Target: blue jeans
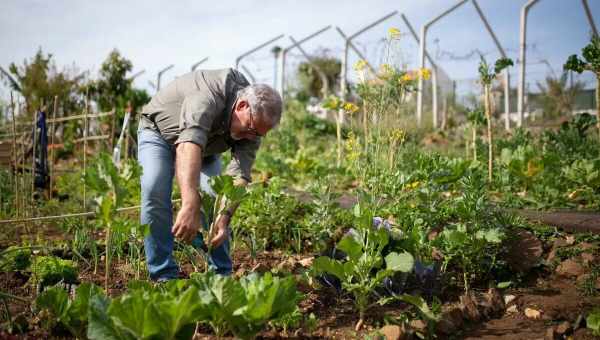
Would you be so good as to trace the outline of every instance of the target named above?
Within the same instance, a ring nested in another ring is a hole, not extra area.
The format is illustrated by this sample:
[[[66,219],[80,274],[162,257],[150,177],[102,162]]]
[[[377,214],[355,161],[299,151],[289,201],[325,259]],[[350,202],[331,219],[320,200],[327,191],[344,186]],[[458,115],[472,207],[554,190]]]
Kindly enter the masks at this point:
[[[175,147],[166,142],[158,132],[150,129],[143,129],[138,131],[138,160],[143,170],[141,181],[141,223],[150,225],[150,233],[144,240],[147,265],[151,280],[165,280],[177,278],[179,269],[173,257],[174,237],[171,231],[173,223],[173,209],[171,199],[173,179],[175,170]],[[222,275],[230,275],[232,270],[232,263],[229,253],[229,237],[222,245],[212,250],[208,260],[211,269]],[[213,192],[208,184],[208,177],[217,176],[221,171],[221,158],[217,155],[203,158],[200,182],[202,191],[209,193]],[[197,237],[192,243],[197,249],[202,245],[202,234],[198,233]],[[201,224],[207,229],[207,222],[201,216]]]

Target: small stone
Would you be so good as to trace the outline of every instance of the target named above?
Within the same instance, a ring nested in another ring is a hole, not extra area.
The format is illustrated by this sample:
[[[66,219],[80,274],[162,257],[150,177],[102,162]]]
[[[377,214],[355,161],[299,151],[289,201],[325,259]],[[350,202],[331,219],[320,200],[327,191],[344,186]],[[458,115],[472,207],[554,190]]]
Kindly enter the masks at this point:
[[[509,306],[506,310],[506,314],[513,314],[518,313],[518,310],[517,305],[513,305]]]
[[[524,312],[526,316],[527,317],[533,319],[540,319],[541,317],[541,312],[535,309],[529,308],[525,308]]]
[[[553,245],[553,249],[561,248],[562,247],[566,247],[568,244],[566,240],[567,239],[558,238],[554,241]]]
[[[542,243],[535,235],[530,232],[522,230],[517,233],[514,239],[510,240],[508,246],[508,254],[506,259],[511,268],[520,272],[526,272],[538,264],[543,253],[543,247]]]
[[[414,319],[416,320],[411,320],[409,324],[410,324],[411,328],[418,332],[423,333],[427,330],[427,323],[420,319]]]
[[[498,290],[494,288],[490,288],[483,296],[483,300],[479,302],[480,311],[488,318],[502,315],[505,309],[505,304],[503,299],[501,295]]]
[[[556,327],[556,333],[560,335],[566,334],[570,332],[572,329],[570,322],[566,321],[564,321]]]
[[[504,297],[504,301],[505,305],[508,305],[516,299],[516,296],[514,295],[505,295]]]
[[[572,235],[568,235],[565,240],[568,246],[569,245],[573,245],[575,242],[575,237]]]
[[[557,338],[556,333],[554,327],[549,327],[551,328],[548,328],[545,335],[544,340],[554,340]]]
[[[261,262],[261,263],[256,264],[250,271],[253,272],[264,273],[270,270],[270,268],[268,268],[268,266]]]
[[[404,328],[397,325],[387,325],[383,327],[382,327],[379,332],[384,336],[386,340],[398,340],[403,339],[404,335],[405,337],[405,332]]]
[[[314,257],[310,256],[312,257],[305,258],[298,261],[303,267],[310,267],[312,265],[314,258]]]
[[[576,277],[581,275],[585,273],[583,268],[579,263],[572,259],[568,259],[564,261],[557,267],[556,272],[558,274],[565,277]]]
[[[471,293],[460,296],[460,308],[463,313],[464,318],[471,321],[477,322],[481,320],[481,315],[477,307],[476,300],[473,294]]]
[[[445,307],[441,314],[439,322],[436,325],[436,333],[444,335],[448,335],[456,333],[463,325],[463,315],[459,307],[455,306]]]
[[[581,254],[582,261],[585,266],[587,266],[594,262],[595,258],[595,256],[594,255],[590,253],[585,252]]]

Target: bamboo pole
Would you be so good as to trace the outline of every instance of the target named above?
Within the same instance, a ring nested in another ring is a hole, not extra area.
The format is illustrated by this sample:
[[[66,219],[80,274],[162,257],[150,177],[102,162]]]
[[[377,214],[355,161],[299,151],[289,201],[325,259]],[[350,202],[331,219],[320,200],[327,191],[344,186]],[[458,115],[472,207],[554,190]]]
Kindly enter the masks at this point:
[[[10,97],[11,104],[12,126],[13,134],[12,143],[13,165],[12,171],[14,175],[14,181],[13,185],[14,185],[15,214],[18,218],[20,211],[19,202],[18,176],[17,168],[18,168],[17,162],[18,162],[17,156],[16,135],[15,130],[16,132],[15,113],[15,107],[13,94],[11,90]]]
[[[36,110],[34,114],[33,133],[32,156],[31,180],[31,193],[30,197],[31,201],[32,208],[35,204],[34,200],[35,184],[35,170],[36,166],[37,132],[37,127],[38,111]],[[34,214],[35,209],[32,209],[32,214]]]
[[[56,113],[58,109],[58,96],[55,96],[54,100],[53,111],[53,119],[51,131],[51,141],[50,145],[53,147],[50,150],[50,167],[49,171],[50,175],[49,192],[49,197],[51,200],[53,195],[54,173],[54,143],[55,139]]]
[[[86,194],[86,187],[85,180],[87,164],[87,144],[88,124],[88,120],[89,98],[88,94],[89,88],[86,90],[85,107],[83,121],[84,119],[84,129],[83,133],[84,137],[83,154],[83,174],[84,178],[83,185],[83,206],[84,212],[87,208],[86,199],[87,199]]]
[[[24,218],[27,214],[26,199],[26,190],[25,167],[26,155],[25,142],[23,137],[21,140],[22,159],[21,160],[21,188],[22,192],[21,199],[21,213]],[[18,112],[20,115],[21,111],[21,105],[22,104],[18,103]]]
[[[27,222],[40,221],[44,221],[62,219],[77,217],[95,216],[98,213],[93,211],[91,212],[86,212],[74,213],[58,215],[42,216],[33,218],[25,218],[4,220],[0,220],[0,224],[11,224]],[[117,212],[122,212],[140,209],[142,205],[137,205],[135,206],[119,208],[118,207]],[[171,201],[173,203],[179,203],[182,199],[176,199]]]

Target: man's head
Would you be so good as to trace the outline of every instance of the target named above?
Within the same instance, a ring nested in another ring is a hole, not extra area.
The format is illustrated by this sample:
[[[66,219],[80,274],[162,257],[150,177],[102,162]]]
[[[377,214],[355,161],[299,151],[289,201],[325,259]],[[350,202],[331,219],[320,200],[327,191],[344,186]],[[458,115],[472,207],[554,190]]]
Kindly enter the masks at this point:
[[[231,137],[236,140],[245,139],[254,140],[264,135],[278,124],[281,118],[282,108],[282,99],[276,90],[267,85],[261,84],[254,84],[246,87],[238,92],[237,99],[232,112],[230,131]]]

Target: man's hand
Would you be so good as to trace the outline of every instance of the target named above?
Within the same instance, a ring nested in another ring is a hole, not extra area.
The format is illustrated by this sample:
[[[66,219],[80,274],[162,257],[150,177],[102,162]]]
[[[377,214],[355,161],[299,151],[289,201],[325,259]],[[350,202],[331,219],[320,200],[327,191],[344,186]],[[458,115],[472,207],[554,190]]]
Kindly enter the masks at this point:
[[[185,242],[191,242],[200,230],[200,210],[201,202],[200,195],[198,191],[198,181],[201,167],[202,153],[201,147],[190,142],[184,142],[177,145],[175,170],[181,193],[182,202],[182,206],[177,216],[175,224],[173,226],[172,231],[175,237]]]
[[[200,213],[199,204],[192,203],[188,205],[184,206],[179,210],[175,223],[172,228],[172,232],[177,239],[183,242],[190,243],[195,238],[201,227],[200,218]]]
[[[228,237],[228,226],[231,218],[227,215],[221,214],[218,218],[213,231],[213,235],[211,235],[210,244],[211,248],[215,248],[220,246]]]

